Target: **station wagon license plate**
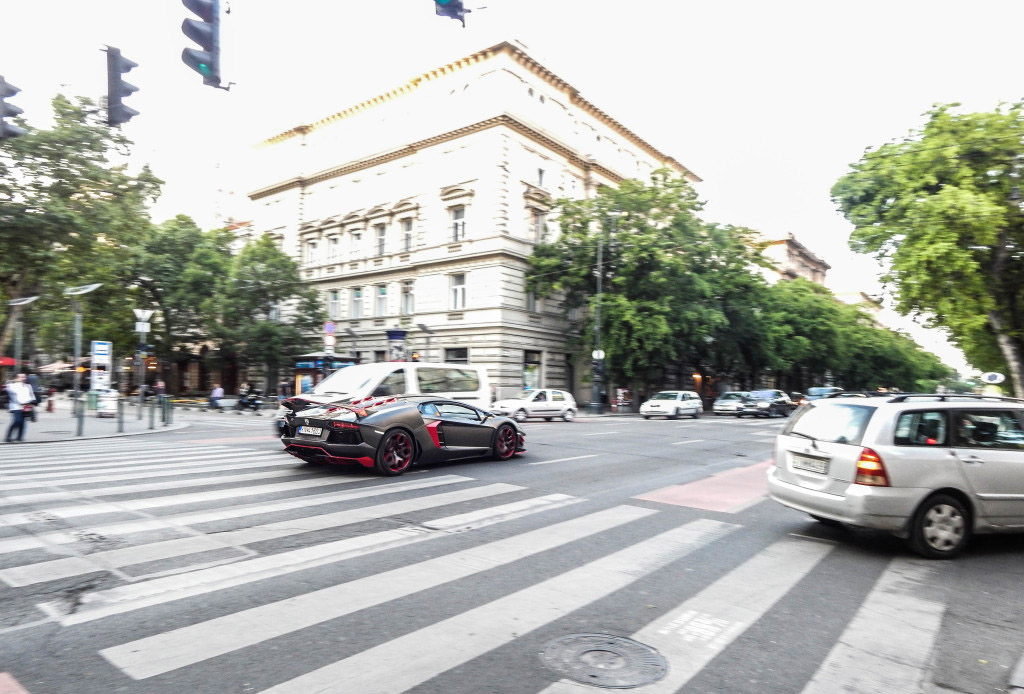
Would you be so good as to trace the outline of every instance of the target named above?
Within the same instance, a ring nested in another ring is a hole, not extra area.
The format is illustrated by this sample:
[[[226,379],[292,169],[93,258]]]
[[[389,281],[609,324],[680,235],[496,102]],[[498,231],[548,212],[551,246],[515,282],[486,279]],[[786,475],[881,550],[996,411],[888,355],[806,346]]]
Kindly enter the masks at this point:
[[[793,468],[814,472],[820,474],[826,474],[829,466],[829,460],[825,459],[797,454],[793,454],[791,463]]]
[[[322,427],[300,426],[298,430],[298,434],[312,435],[317,436],[322,434]]]

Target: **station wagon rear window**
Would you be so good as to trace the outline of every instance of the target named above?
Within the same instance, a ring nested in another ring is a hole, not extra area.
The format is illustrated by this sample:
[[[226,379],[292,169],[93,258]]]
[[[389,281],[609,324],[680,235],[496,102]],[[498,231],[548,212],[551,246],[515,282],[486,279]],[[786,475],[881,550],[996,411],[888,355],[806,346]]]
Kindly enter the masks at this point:
[[[807,407],[793,416],[782,431],[782,435],[794,435],[826,442],[859,445],[872,415],[877,408],[872,406],[836,403],[823,406]]]

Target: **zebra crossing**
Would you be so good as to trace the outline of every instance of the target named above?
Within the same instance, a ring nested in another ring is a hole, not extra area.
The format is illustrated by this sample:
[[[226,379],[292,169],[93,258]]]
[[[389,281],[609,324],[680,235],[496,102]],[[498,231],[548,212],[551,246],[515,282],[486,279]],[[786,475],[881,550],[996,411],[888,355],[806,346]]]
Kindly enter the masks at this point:
[[[820,615],[779,612],[779,602],[837,560],[837,544],[817,537],[789,535],[751,551],[741,514],[681,518],[651,500],[612,504],[503,482],[484,481],[446,469],[388,479],[339,468],[310,468],[271,450],[181,445],[159,455],[145,442],[99,442],[77,446],[73,455],[60,446],[28,445],[0,451],[0,585],[4,600],[27,607],[23,624],[0,623],[0,648],[37,622],[91,635],[82,645],[106,665],[104,691],[152,692],[180,677],[214,677],[220,663],[280,661],[277,666],[246,675],[246,691],[297,694],[329,692],[481,691],[459,687],[459,674],[497,653],[518,652],[533,666],[528,676],[495,683],[490,691],[574,694],[595,688],[546,668],[536,655],[549,635],[578,631],[581,623],[610,628],[605,612],[610,601],[638,605],[616,624],[619,634],[648,646],[667,661],[666,675],[635,690],[646,693],[682,691],[724,653],[751,646],[742,637],[768,615],[796,625]],[[900,556],[878,564],[876,580],[861,596],[863,602],[809,678],[793,683],[792,692],[922,692],[947,603],[935,596],[949,566]],[[277,644],[301,643],[306,634],[357,632],[363,615],[413,602],[431,618],[381,626],[382,638],[362,644],[342,639],[338,653],[328,649],[278,650]],[[679,579],[714,553],[736,556],[736,565],[699,586]],[[640,608],[649,592],[675,596],[673,600]],[[211,685],[208,691],[243,691],[233,686]],[[465,603],[436,597],[466,593]]]

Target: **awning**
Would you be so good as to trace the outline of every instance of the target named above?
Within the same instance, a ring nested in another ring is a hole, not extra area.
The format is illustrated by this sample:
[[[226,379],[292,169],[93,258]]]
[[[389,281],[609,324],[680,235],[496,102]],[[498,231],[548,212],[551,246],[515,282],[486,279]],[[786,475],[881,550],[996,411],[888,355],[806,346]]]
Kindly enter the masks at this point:
[[[73,368],[73,364],[63,361],[59,361],[54,363],[39,367],[38,372],[45,374],[53,374],[60,373],[66,370]]]
[[[0,366],[15,366],[15,361],[13,357],[0,356]]]

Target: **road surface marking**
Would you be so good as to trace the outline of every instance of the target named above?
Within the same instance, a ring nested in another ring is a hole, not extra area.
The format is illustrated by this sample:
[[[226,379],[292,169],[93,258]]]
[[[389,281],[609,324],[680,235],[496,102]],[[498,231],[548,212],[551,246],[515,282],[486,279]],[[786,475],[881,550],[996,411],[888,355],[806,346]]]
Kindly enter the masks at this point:
[[[528,463],[528,465],[542,465],[546,464],[570,461],[590,458],[597,457],[597,454],[592,454],[588,455],[583,455],[571,457],[557,459],[544,461],[540,461]]]
[[[632,498],[714,511],[738,513],[766,496],[767,490],[766,472],[772,461],[765,461],[754,465],[731,469],[715,475],[686,484],[671,486]]]

